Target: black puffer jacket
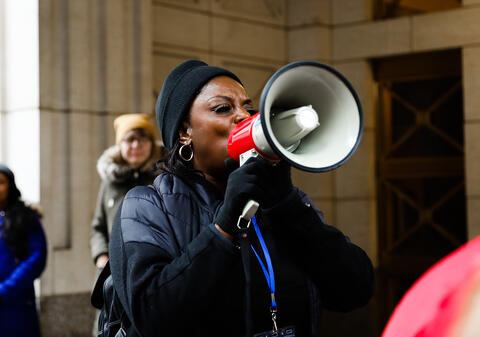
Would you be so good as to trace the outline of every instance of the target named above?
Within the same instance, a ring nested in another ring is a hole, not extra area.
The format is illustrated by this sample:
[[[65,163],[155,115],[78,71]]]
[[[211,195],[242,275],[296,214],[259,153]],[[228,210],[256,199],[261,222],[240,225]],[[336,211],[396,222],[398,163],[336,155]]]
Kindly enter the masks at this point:
[[[244,332],[244,276],[239,249],[219,233],[212,224],[215,214],[222,202],[223,196],[203,178],[187,182],[171,174],[162,174],[155,179],[153,187],[136,187],[126,195],[122,208],[120,225],[113,228],[110,250],[110,261],[114,283],[131,324],[127,336],[241,336]],[[296,189],[282,203],[269,210],[260,212],[257,217],[271,255],[275,276],[279,326],[295,325],[299,336],[315,336],[321,306],[334,310],[347,311],[365,305],[373,294],[374,275],[371,262],[363,250],[351,243],[341,232],[324,223],[323,217],[304,193]],[[251,259],[253,324],[255,333],[270,330],[269,293],[261,268],[252,253]],[[256,238],[252,232],[249,238]],[[253,239],[254,246],[259,244]]]

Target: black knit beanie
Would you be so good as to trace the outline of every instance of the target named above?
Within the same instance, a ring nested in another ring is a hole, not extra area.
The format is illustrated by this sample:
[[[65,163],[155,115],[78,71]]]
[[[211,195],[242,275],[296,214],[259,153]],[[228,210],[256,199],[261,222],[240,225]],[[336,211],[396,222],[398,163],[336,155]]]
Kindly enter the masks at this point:
[[[179,65],[171,71],[165,80],[155,108],[157,121],[162,135],[164,146],[170,151],[178,137],[178,130],[185,115],[189,113],[191,104],[202,88],[208,81],[217,76],[227,76],[242,84],[236,75],[225,69],[218,67],[210,66],[204,62],[197,60],[188,60]]]

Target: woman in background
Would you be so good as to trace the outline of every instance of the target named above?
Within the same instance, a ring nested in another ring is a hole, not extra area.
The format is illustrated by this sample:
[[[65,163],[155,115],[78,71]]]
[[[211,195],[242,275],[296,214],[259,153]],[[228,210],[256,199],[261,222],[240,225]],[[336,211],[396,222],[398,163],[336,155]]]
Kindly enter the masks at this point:
[[[40,336],[39,324],[35,301],[34,280],[40,276],[45,267],[47,251],[45,235],[40,222],[38,213],[26,205],[20,198],[21,194],[15,183],[14,175],[8,167],[0,164],[0,336],[5,337],[35,337]]]
[[[108,242],[115,215],[126,193],[135,186],[152,184],[155,176],[155,164],[162,157],[163,149],[161,142],[155,143],[154,130],[147,114],[127,114],[117,117],[114,121],[116,144],[106,149],[97,162],[97,170],[102,180],[98,196],[95,213],[92,223],[91,239],[90,243],[92,258],[97,268],[102,269],[108,260]]]

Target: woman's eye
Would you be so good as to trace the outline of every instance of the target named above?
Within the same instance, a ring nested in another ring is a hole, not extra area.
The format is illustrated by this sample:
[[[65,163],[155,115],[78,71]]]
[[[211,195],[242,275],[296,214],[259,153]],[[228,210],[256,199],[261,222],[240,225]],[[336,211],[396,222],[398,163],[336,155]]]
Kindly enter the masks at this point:
[[[214,107],[213,110],[216,113],[226,113],[230,111],[231,110],[231,106],[229,105],[219,105],[221,106]]]
[[[252,108],[245,108],[245,109],[251,116],[256,114],[258,111],[256,109]]]

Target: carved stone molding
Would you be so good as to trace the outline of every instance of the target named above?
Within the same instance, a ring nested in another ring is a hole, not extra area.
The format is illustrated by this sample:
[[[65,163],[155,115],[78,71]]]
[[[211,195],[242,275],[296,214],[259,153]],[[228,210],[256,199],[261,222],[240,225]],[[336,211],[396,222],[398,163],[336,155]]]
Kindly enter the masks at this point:
[[[211,0],[152,0],[152,4],[155,8],[155,6],[160,6],[165,5],[175,7],[180,7],[187,8],[195,10],[209,10],[211,6],[210,7]]]
[[[213,0],[212,7],[213,12],[219,12],[247,19],[258,20],[276,24],[285,24],[286,14],[286,4],[285,0],[247,0],[243,1],[231,0]]]

